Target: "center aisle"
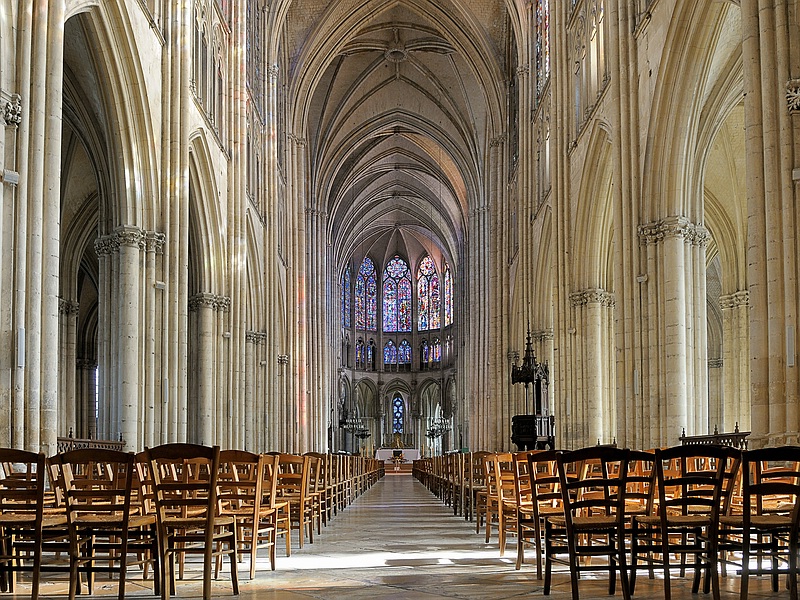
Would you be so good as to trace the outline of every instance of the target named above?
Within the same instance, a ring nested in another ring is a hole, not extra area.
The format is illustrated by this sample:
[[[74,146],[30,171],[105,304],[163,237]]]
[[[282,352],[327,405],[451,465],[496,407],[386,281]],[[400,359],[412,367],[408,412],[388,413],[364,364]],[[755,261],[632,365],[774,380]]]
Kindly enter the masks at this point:
[[[482,537],[475,534],[474,524],[457,517],[411,475],[386,472],[386,476],[331,521],[312,545],[305,545],[302,551],[294,549],[291,557],[277,556],[277,571],[270,572],[260,568],[254,582],[240,578],[241,593],[255,592],[253,597],[290,599],[381,598],[486,598],[489,591],[492,598],[510,598],[533,592],[541,594],[541,587],[530,564],[521,571],[514,571],[515,551],[510,543],[505,557],[501,559],[495,542],[484,546]]]

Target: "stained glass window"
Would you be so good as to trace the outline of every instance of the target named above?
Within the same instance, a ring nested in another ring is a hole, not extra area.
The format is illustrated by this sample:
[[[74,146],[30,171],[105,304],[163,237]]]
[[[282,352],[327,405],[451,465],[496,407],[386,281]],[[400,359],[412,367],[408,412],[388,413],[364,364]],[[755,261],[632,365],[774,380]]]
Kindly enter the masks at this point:
[[[403,365],[411,363],[412,354],[412,350],[411,345],[407,339],[403,339],[399,345],[398,356],[398,362]]]
[[[441,353],[442,347],[439,338],[435,338],[432,343],[430,349],[430,358],[431,362],[441,362]]]
[[[421,262],[417,272],[418,322],[418,331],[438,329],[441,323],[440,309],[441,310],[439,277],[434,263],[430,256],[426,256]]]
[[[347,328],[351,326],[351,272],[348,265],[342,277],[341,288],[341,308],[342,314],[341,319],[343,327]]]
[[[356,344],[355,353],[356,351],[356,369],[365,369],[365,351],[364,342],[362,338],[358,338]]]
[[[542,91],[550,73],[550,52],[549,19],[549,0],[536,0],[536,69],[537,97],[541,96]]]
[[[375,344],[373,339],[370,339],[368,344],[366,348],[366,368],[369,370],[375,370]]]
[[[375,331],[377,328],[377,282],[374,264],[369,257],[365,257],[361,264],[355,286],[355,316],[357,329]]]
[[[404,403],[400,394],[396,394],[393,399],[392,404],[393,426],[393,433],[403,433],[404,427]]]
[[[391,339],[385,345],[383,350],[384,356],[384,365],[396,365],[398,357],[398,351],[397,347]]]
[[[420,367],[423,368],[426,366],[429,360],[429,345],[426,339],[422,343],[420,347]]]
[[[411,300],[412,296],[410,272],[406,261],[396,255],[388,263],[383,274],[383,331],[388,332],[406,332],[411,331]]]
[[[445,264],[444,271],[444,325],[449,327],[453,322],[453,282],[452,273],[449,267],[449,265]]]

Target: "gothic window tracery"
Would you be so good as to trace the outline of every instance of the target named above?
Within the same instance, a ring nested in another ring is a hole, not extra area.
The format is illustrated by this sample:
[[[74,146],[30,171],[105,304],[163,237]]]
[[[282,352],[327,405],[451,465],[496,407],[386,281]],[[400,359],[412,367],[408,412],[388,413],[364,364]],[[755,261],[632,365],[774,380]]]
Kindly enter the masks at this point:
[[[403,339],[399,345],[398,354],[398,363],[401,365],[410,365],[412,358],[412,350],[410,342],[406,339]]]
[[[449,265],[445,264],[444,271],[444,326],[446,327],[452,325],[453,321],[453,279],[451,270]]]
[[[535,17],[535,22],[536,32],[535,39],[536,83],[537,101],[541,98],[545,85],[549,79],[550,71],[550,40],[549,19],[550,15],[549,0],[536,0]]]
[[[402,398],[399,393],[396,393],[392,402],[392,410],[393,434],[402,434],[404,431],[404,403]]]
[[[407,262],[396,254],[388,263],[383,273],[383,332],[411,332],[411,278]]]
[[[351,327],[351,322],[350,312],[351,306],[351,273],[349,265],[343,274],[341,282],[341,317],[342,327]]]
[[[421,262],[417,274],[418,329],[418,331],[425,331],[440,328],[441,318],[440,313],[441,309],[439,277],[434,263],[430,256],[426,256]]]
[[[375,331],[377,328],[377,287],[375,267],[373,262],[369,257],[365,257],[360,266],[355,288],[355,312],[356,328],[362,330]]]
[[[397,347],[393,341],[394,340],[388,340],[385,345],[383,350],[384,358],[384,365],[387,367],[396,366],[398,359],[398,354]]]
[[[220,144],[225,147],[226,86],[227,80],[227,50],[229,42],[229,28],[223,13],[224,6],[212,0],[194,0],[194,25],[193,36],[192,87],[195,97],[209,124],[216,134]]]
[[[573,65],[574,92],[576,133],[580,132],[583,126],[591,115],[609,80],[609,75],[605,49],[606,37],[605,0],[579,0],[574,3],[575,16],[569,32],[569,48]]]

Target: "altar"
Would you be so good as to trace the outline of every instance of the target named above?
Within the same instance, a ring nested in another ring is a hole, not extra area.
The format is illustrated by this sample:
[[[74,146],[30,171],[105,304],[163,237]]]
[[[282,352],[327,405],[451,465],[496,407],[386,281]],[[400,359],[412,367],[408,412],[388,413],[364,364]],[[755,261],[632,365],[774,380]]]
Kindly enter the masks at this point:
[[[402,452],[403,459],[408,462],[420,459],[420,453],[419,449],[413,448],[380,448],[376,450],[375,457],[378,460],[387,461],[391,461],[396,451]]]

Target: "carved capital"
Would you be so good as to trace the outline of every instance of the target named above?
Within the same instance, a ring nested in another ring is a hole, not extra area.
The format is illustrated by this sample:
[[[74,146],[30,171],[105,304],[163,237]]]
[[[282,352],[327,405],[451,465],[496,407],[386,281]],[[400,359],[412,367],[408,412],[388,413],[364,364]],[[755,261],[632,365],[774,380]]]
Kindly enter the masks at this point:
[[[4,114],[5,123],[10,126],[17,126],[21,123],[22,117],[22,109],[21,96],[18,94],[12,94],[10,100],[5,103]]]
[[[144,233],[140,228],[123,226],[115,230],[114,234],[117,238],[118,248],[123,246],[144,249],[145,245],[144,240]]]
[[[144,234],[144,240],[145,250],[148,252],[154,252],[157,254],[163,254],[163,251],[166,240],[166,236],[165,234],[153,231],[146,231]]]
[[[719,301],[720,307],[723,309],[728,309],[740,306],[749,306],[749,291],[739,291],[732,294],[720,296]]]
[[[708,368],[722,368],[723,366],[723,359],[721,358],[709,358],[708,361]]]
[[[792,79],[787,82],[786,87],[786,96],[788,107],[789,114],[800,114],[800,79]]]
[[[570,294],[570,300],[573,306],[577,307],[589,304],[599,304],[605,307],[614,307],[615,301],[613,294],[601,289],[589,289]]]
[[[287,134],[287,138],[296,145],[301,148],[305,147],[307,143],[306,139],[296,135],[292,134]]]
[[[59,298],[59,314],[69,316],[77,316],[80,308],[79,303]]]
[[[495,148],[499,147],[504,143],[506,139],[506,135],[505,134],[501,134],[491,140],[490,145],[491,148]]]
[[[643,243],[648,244],[656,244],[667,238],[682,238],[686,241],[695,245],[705,246],[710,238],[709,232],[704,226],[695,224],[689,221],[686,217],[680,216],[672,216],[662,220],[648,224],[640,225],[638,229],[639,235]]]
[[[267,335],[266,332],[246,331],[245,337],[246,343],[250,343],[259,345],[265,343],[267,339]]]
[[[210,308],[216,312],[228,312],[230,307],[230,298],[225,296],[219,296],[214,294],[201,292],[193,296],[189,300],[189,311],[193,312],[203,308]]]
[[[270,79],[275,80],[278,78],[280,71],[278,64],[274,64],[267,67],[267,73]]]
[[[550,328],[530,333],[533,341],[541,343],[541,342],[553,340],[554,338],[553,330]]]

